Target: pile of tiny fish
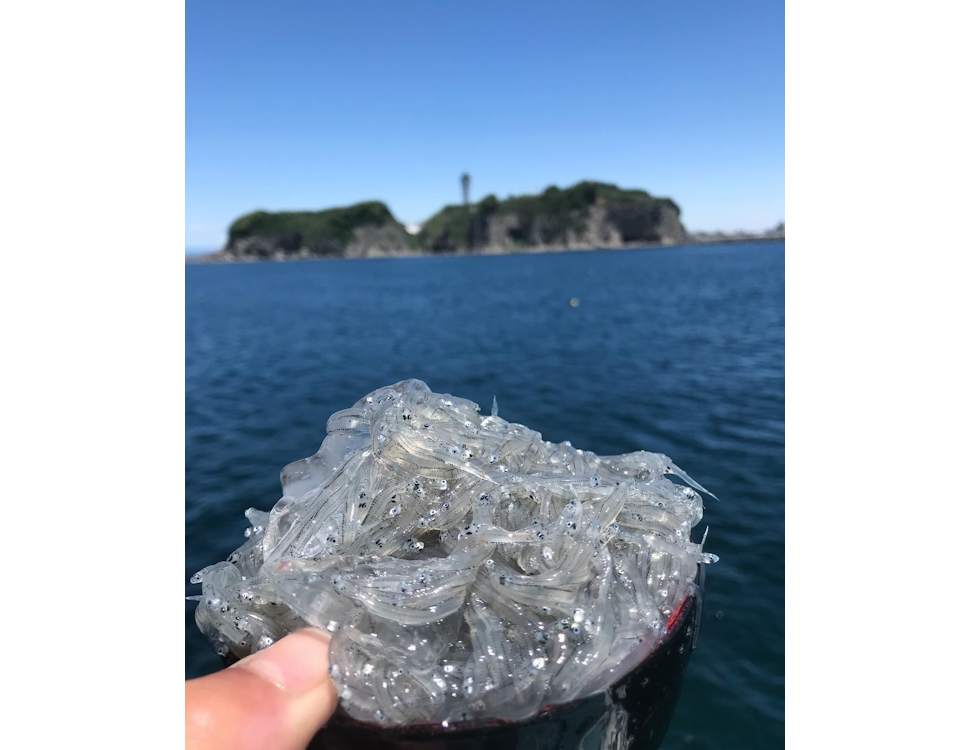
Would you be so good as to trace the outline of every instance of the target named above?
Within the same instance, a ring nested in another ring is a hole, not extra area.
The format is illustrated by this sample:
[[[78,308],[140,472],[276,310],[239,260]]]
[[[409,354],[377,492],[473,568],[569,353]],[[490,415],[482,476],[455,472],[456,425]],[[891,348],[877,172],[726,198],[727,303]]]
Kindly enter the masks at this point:
[[[283,496],[269,513],[249,509],[245,543],[225,561],[207,567],[190,579],[203,585],[195,620],[221,655],[243,657],[308,624],[332,632],[330,670],[345,712],[357,720],[394,725],[493,718],[516,719],[605,688],[642,661],[665,635],[665,622],[694,587],[698,564],[717,561],[690,537],[704,510],[699,487],[665,456],[642,451],[610,458],[542,440],[540,433],[498,417],[496,403],[486,418],[471,401],[432,392],[422,381],[410,380],[377,390],[328,420],[326,438],[317,454],[287,466],[281,473]]]

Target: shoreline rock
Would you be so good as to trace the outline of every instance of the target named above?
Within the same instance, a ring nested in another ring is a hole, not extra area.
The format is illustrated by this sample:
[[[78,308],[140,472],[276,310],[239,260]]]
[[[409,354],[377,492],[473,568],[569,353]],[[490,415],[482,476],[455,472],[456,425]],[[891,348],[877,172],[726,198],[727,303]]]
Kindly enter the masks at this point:
[[[683,242],[625,243],[605,245],[535,246],[509,248],[498,246],[486,246],[474,250],[432,251],[401,249],[385,251],[372,247],[354,256],[341,256],[306,253],[287,254],[279,252],[266,256],[240,256],[222,250],[212,253],[196,255],[186,255],[185,264],[262,263],[312,261],[332,261],[400,258],[481,256],[545,254],[577,252],[593,252],[599,250],[673,249],[704,245],[785,242],[784,231],[779,234],[773,231],[764,233],[706,233],[686,236]]]

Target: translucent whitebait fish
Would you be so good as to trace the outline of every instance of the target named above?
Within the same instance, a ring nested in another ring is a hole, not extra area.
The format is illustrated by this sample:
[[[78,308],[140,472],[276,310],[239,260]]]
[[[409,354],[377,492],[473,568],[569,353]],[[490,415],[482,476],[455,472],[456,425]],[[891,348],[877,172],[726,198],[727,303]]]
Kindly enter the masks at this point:
[[[602,688],[644,658],[664,634],[666,621],[691,591],[699,564],[717,561],[689,536],[703,516],[702,488],[664,455],[644,452],[602,457],[566,443],[550,444],[537,432],[499,417],[496,399],[486,417],[472,401],[433,392],[421,381],[412,380],[379,389],[328,419],[326,438],[315,455],[288,465],[281,472],[282,497],[268,513],[249,508],[244,543],[224,562],[208,566],[190,579],[202,585],[195,620],[221,655],[246,656],[309,624],[331,632],[331,673],[345,710],[359,721],[393,725],[486,718],[524,719],[548,704],[571,700]]]

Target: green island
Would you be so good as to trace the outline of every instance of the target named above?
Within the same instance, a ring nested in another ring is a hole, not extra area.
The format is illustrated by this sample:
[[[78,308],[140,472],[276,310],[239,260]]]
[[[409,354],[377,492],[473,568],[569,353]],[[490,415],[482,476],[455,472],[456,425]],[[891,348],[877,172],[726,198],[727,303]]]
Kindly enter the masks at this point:
[[[217,253],[197,259],[203,261],[247,261],[313,258],[354,258],[441,254],[493,254],[633,247],[669,246],[702,242],[784,238],[783,225],[764,235],[689,235],[680,221],[680,207],[670,198],[656,197],[641,189],[624,189],[608,183],[584,181],[564,189],[552,185],[539,194],[514,196],[501,200],[491,194],[477,202],[445,206],[425,222],[417,232],[409,232],[382,201],[370,201],[346,207],[312,211],[252,212],[236,219],[230,227],[227,245]]]

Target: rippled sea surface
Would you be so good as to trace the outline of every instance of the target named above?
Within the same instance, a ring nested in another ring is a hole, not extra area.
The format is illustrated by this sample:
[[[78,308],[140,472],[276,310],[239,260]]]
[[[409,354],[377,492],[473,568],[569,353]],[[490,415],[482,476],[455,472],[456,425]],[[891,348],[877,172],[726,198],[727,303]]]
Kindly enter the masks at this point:
[[[487,411],[496,394],[501,416],[539,430],[545,438],[608,455],[643,449],[665,453],[721,500],[709,502],[703,523],[711,526],[705,549],[722,557],[707,572],[701,633],[664,748],[774,748],[783,746],[784,710],[784,247],[783,243],[517,256],[430,258],[186,267],[186,578],[205,565],[223,559],[243,541],[246,507],[268,510],[279,497],[279,471],[286,463],[315,453],[324,437],[327,418],[375,388],[415,376],[434,390],[473,399]],[[221,667],[186,608],[186,678],[200,676]]]

